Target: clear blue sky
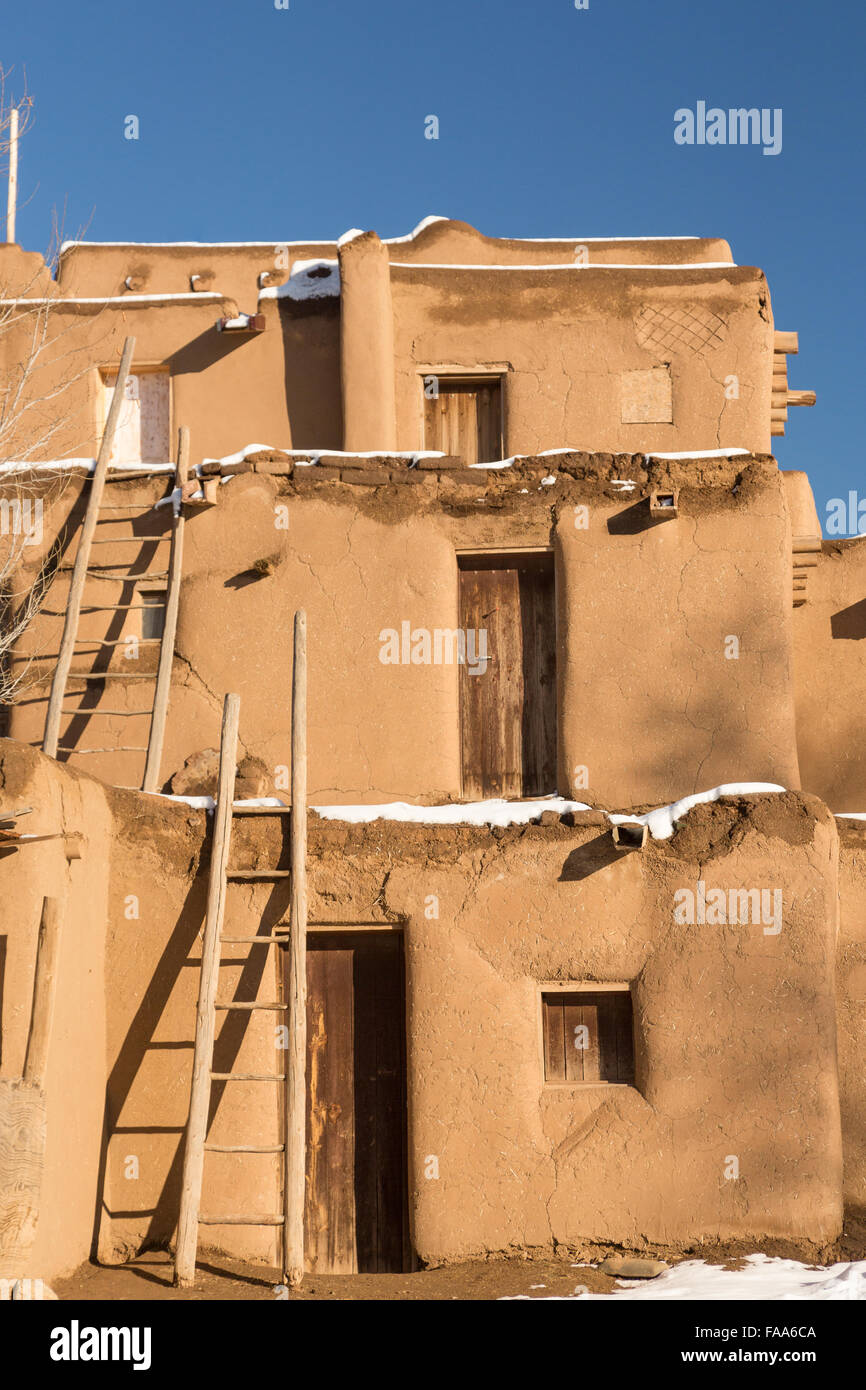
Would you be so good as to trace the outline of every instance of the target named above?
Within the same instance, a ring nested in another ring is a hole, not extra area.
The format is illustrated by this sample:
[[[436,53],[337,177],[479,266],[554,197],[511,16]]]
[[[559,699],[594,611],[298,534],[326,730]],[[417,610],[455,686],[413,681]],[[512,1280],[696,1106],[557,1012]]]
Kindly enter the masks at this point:
[[[375,228],[383,237],[407,232],[428,212],[461,218],[491,235],[574,236],[695,234],[727,237],[738,263],[760,265],[768,274],[777,326],[800,331],[800,349],[789,382],[818,391],[818,407],[791,411],[788,436],[775,442],[781,466],[808,470],[819,500],[866,487],[860,455],[864,361],[864,8],[861,1],[746,0],[594,0],[580,12],[571,0],[295,0],[279,11],[271,0],[148,0],[143,4],[44,1],[6,8],[0,38],[0,63],[26,69],[36,117],[22,151],[20,241],[33,250],[47,248],[52,208],[61,210],[67,237],[85,227],[92,240],[282,240],[335,237],[350,227]],[[710,106],[783,108],[783,149],[776,158],[757,147],[683,147],[673,143],[673,111],[701,100]],[[124,117],[140,118],[140,140],[123,139]],[[440,140],[424,139],[424,117],[440,119]]]

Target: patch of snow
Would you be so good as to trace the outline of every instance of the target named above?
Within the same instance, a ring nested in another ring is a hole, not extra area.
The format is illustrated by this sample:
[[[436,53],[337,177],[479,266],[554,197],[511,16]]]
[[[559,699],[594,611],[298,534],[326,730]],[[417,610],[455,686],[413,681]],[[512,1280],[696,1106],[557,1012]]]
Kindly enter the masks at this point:
[[[56,472],[80,470],[87,473],[94,473],[97,460],[90,458],[72,457],[63,459],[38,462],[24,460],[3,462],[0,466],[0,474],[24,471],[37,471]],[[111,474],[127,471],[155,474],[173,473],[176,465],[170,462],[162,463],[155,463],[136,461],[125,461],[111,464],[109,470]]]
[[[683,1261],[652,1280],[621,1280],[610,1294],[583,1291],[568,1295],[548,1295],[551,1301],[578,1299],[582,1301],[610,1299],[635,1301],[686,1300],[756,1301],[835,1300],[866,1301],[866,1261],[837,1263],[824,1267],[815,1267],[794,1260],[772,1257],[758,1253],[748,1256],[741,1270],[732,1270],[695,1260]]]
[[[749,454],[753,451],[740,447],[700,450],[682,452],[652,453],[645,454],[645,458],[662,459],[698,459],[736,456]]]
[[[264,288],[259,291],[259,300],[285,298],[298,302],[340,296],[340,278],[338,262],[334,260],[316,259],[308,259],[295,262],[286,281],[279,286]]]
[[[576,262],[549,264],[511,265],[391,262],[392,268],[403,268],[411,270],[433,269],[510,272],[519,271],[527,272],[568,271],[582,272],[591,271],[624,270],[632,272],[643,272],[700,271],[739,268],[732,262],[708,262],[664,264],[604,263]]]
[[[433,825],[507,826],[517,824],[525,824],[548,809],[560,813],[592,809],[585,804],[552,795],[534,800],[513,801],[497,798],[466,804],[451,804],[435,806],[416,806],[401,801],[374,805],[345,805],[313,806],[313,810],[324,819],[360,824],[381,820]]]
[[[360,237],[366,234],[363,229],[353,228],[344,233],[338,238],[337,243],[338,248],[343,246]]]
[[[541,478],[540,486],[548,486],[552,485],[556,483],[557,479],[555,475],[549,475],[542,479]]]
[[[437,215],[428,215],[418,223],[414,229],[409,233],[402,236],[384,239],[384,244],[392,245],[410,242],[415,239],[418,235],[428,227],[438,222],[447,221],[452,219]]]
[[[194,809],[203,809],[210,812],[215,809],[215,798],[211,796],[188,796],[176,794],[154,793],[143,793],[186,805]],[[286,804],[278,798],[257,798],[234,800],[233,808],[256,807],[282,807]]]
[[[220,458],[206,458],[201,461],[205,463],[236,464],[243,462],[250,454],[260,452],[284,452],[275,449],[270,445],[253,443],[234,453]]]
[[[164,301],[198,303],[222,301],[226,298],[222,293],[214,291],[206,292],[189,292],[141,294],[127,294],[120,296],[82,297],[62,297],[58,296],[42,297],[5,298],[0,300],[0,306],[23,305],[49,305],[56,306],[71,305],[122,304],[139,303],[146,304]]]
[[[723,784],[708,791],[691,795],[670,804],[640,815],[626,815],[607,813],[610,824],[642,824],[647,825],[654,839],[666,839],[672,836],[676,822],[687,814],[692,807],[714,801],[726,796],[741,796],[762,793],[784,793],[787,789],[777,784],[744,782],[740,783]]]
[[[866,821],[866,813],[835,813],[835,818],[841,818],[850,819],[858,821]]]
[[[252,316],[248,314],[242,313],[235,317],[217,321],[217,326],[219,331],[224,331],[236,329],[243,329],[249,327]]]

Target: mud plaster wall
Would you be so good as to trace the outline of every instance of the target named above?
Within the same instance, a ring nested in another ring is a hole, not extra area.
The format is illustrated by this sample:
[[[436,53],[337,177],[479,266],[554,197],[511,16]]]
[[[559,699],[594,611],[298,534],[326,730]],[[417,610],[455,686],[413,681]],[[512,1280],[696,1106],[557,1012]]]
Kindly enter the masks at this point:
[[[798,743],[803,785],[823,797],[834,811],[866,812],[866,744],[862,713],[862,694],[866,672],[866,544],[860,539],[824,541],[818,566],[808,571],[807,603],[794,613],[795,657]]]
[[[366,828],[310,821],[310,922],[400,922],[406,939],[410,1205],[415,1249],[433,1263],[480,1251],[598,1239],[631,1245],[778,1234],[822,1243],[839,1229],[841,1170],[833,989],[838,884],[835,825],[820,802],[790,794],[699,808],[669,843],[653,842],[642,854],[618,855],[597,812],[563,823],[500,831],[375,824]],[[93,872],[87,887],[89,936],[72,982],[60,981],[71,1033],[56,1059],[64,1084],[50,1088],[49,1143],[63,1143],[40,1223],[42,1267],[50,1278],[85,1255],[99,1191],[99,1255],[108,1261],[171,1239],[177,1214],[182,1131],[187,1111],[206,868],[205,814],[158,799],[110,791],[5,742],[2,768],[27,795],[78,791],[86,803]],[[539,986],[550,981],[632,981],[637,1043],[637,1087],[546,1087],[542,1079]],[[703,878],[708,887],[784,888],[783,930],[766,936],[761,926],[677,926],[673,921],[674,892]],[[203,1211],[277,1210],[279,1178],[274,1158],[212,1155],[206,1160]],[[280,1131],[273,1083],[217,1087],[212,1138],[216,1143],[272,1142]],[[272,1015],[219,1016],[217,1070],[271,1071],[281,1061]],[[287,889],[280,885],[232,888],[225,924],[229,934],[265,933],[286,916]],[[237,823],[230,862],[241,869],[287,864],[286,827],[253,819]],[[275,953],[262,948],[242,961],[226,946],[219,997],[275,997]],[[14,861],[0,864],[9,937],[32,930],[34,887]],[[275,1254],[270,1232],[213,1227],[203,1244],[266,1260]],[[9,978],[3,1019],[17,1018],[29,987],[16,964]],[[726,1182],[723,1169],[732,1153],[740,1158],[740,1179]],[[439,1181],[422,1176],[430,1154],[439,1157]],[[104,795],[110,802],[114,832],[109,838]]]
[[[531,454],[568,445],[581,449],[629,451],[713,448],[731,444],[761,452],[769,450],[770,392],[774,333],[763,273],[752,269],[694,270],[685,273],[579,269],[486,272],[472,269],[391,266],[391,289],[393,302],[399,448],[423,448],[423,375],[498,370],[504,375],[505,452]],[[673,381],[673,422],[668,424],[622,423],[622,373],[670,364]],[[739,398],[726,400],[725,381],[733,373],[739,380]]]
[[[844,1150],[844,1192],[846,1204],[862,1218],[866,1217],[866,1069],[863,1062],[863,1048],[866,1035],[866,830],[862,824],[840,820],[838,824],[840,839],[840,883],[841,923],[838,949],[837,1000],[839,1039],[839,1074]]]
[[[264,760],[278,792],[287,788],[292,613],[301,606],[308,610],[311,798],[315,801],[438,800],[461,796],[458,666],[381,663],[385,629],[455,629],[459,623],[456,552],[531,546],[553,549],[558,575],[560,792],[606,805],[668,800],[727,781],[762,780],[798,786],[791,669],[790,536],[781,479],[773,461],[725,460],[649,466],[642,457],[567,455],[456,481],[413,471],[411,485],[346,486],[327,467],[296,468],[294,478],[247,472],[220,486],[218,506],[187,521],[179,625],[163,770],[166,779],[192,754],[217,743],[224,692],[241,693],[241,747]],[[128,743],[132,721],[99,717],[75,722],[75,737],[84,747]],[[115,753],[88,758],[88,771],[125,785],[139,777],[144,755]],[[44,692],[29,693],[10,723],[15,738],[39,740],[44,718]],[[657,524],[648,516],[648,492],[665,481],[680,488],[680,516]],[[142,708],[148,697],[144,682],[113,681],[105,705]],[[58,635],[45,618],[30,634],[29,649],[47,655]],[[67,513],[81,483],[69,484],[58,505]],[[133,670],[144,672],[156,649],[142,648]],[[623,496],[609,480],[633,478],[634,490]],[[729,636],[740,642],[737,660],[724,656]],[[57,581],[50,607],[62,608],[63,585]],[[112,669],[131,668],[118,646]],[[168,526],[164,509],[147,526]]]
[[[81,859],[67,861],[63,840],[25,845],[0,857],[0,930],[4,969],[0,972],[2,1073],[5,1079],[21,1076],[31,1015],[36,951],[43,896],[57,896],[63,904],[56,999],[46,1078],[48,1119],[41,1210],[31,1254],[20,1274],[49,1278],[72,1270],[90,1255],[98,1192],[97,1176],[104,1101],[106,1005],[104,951],[112,822],[101,785],[8,741],[0,739],[0,805],[4,811],[30,805],[34,812],[17,822],[22,833],[49,834],[64,831],[83,835]]]
[[[228,454],[258,440],[282,448],[300,447],[339,448],[343,439],[339,351],[340,302],[335,299],[301,303],[269,299],[257,304],[257,289],[238,303],[222,278],[215,285],[219,297],[190,295],[184,302],[141,300],[132,296],[109,303],[66,302],[43,310],[21,311],[20,322],[4,330],[0,351],[10,370],[26,360],[35,324],[41,324],[47,336],[35,374],[29,375],[27,389],[35,400],[22,421],[22,437],[6,435],[4,458],[95,457],[103,426],[103,398],[100,368],[116,367],[127,334],[136,338],[132,371],[164,366],[171,373],[171,454],[179,424],[191,429],[191,461]],[[267,326],[262,334],[220,334],[215,321],[239,311],[263,313]],[[28,284],[40,259],[19,252],[7,269],[7,283]],[[58,289],[50,283],[34,282],[30,295]],[[121,295],[120,287],[113,283],[89,294]],[[188,282],[163,292],[188,293]],[[32,455],[26,450],[41,438],[45,444]],[[58,292],[65,296],[70,288],[63,282]]]

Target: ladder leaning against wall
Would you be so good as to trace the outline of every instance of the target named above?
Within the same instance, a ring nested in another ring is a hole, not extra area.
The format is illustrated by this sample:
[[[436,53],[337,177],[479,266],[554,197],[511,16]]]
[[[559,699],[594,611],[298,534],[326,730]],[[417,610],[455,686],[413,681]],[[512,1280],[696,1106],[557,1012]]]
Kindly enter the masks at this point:
[[[221,736],[218,790],[214,814],[207,910],[203,937],[189,1114],[186,1129],[174,1283],[182,1287],[194,1284],[199,1225],[238,1225],[282,1228],[282,1270],[289,1285],[296,1288],[303,1278],[306,1135],[306,938],[307,916],[306,869],[306,615],[302,611],[295,614],[292,695],[291,807],[234,806],[240,699],[235,693],[225,697]],[[283,1155],[282,1210],[269,1214],[200,1214],[204,1162],[206,1153]],[[286,1082],[283,1141],[276,1144],[247,1143],[224,1145],[207,1142],[212,1082]],[[272,1010],[286,1015],[288,1042],[285,1072],[251,1073],[213,1071],[217,1011]],[[221,944],[290,949],[288,1000],[276,1002],[252,1000],[217,1000]],[[288,935],[277,931],[248,937],[223,934],[227,893],[230,884],[291,879],[291,905]],[[237,815],[290,815],[291,869],[232,870],[228,867],[232,822]]]
[[[56,758],[58,751],[79,755],[137,751],[146,755],[140,786],[145,791],[157,791],[169,698],[183,560],[184,494],[189,463],[189,431],[182,427],[179,432],[172,527],[168,537],[95,537],[98,523],[136,519],[122,515],[140,507],[138,503],[103,503],[105,482],[144,476],[130,471],[109,476],[109,462],[134,350],[135,338],[126,339],[94,472],[89,478],[90,492],[73,565],[58,567],[72,572],[64,616],[64,625],[47,708],[42,748],[46,754]],[[71,670],[77,647],[83,642],[108,650],[124,644],[128,637],[108,639],[79,637],[81,613],[142,611],[150,606],[134,599],[122,602],[105,602],[103,585],[125,585],[166,580],[166,598],[163,629],[159,637],[138,639],[140,644],[160,646],[156,671],[141,674],[107,670],[78,673]],[[149,720],[148,743],[95,747],[81,747],[61,741],[60,728],[63,715],[89,718],[103,716]],[[70,677],[86,683],[139,680],[153,683],[153,699],[143,711],[106,708],[68,709],[63,706]],[[170,546],[167,570],[135,573],[128,562],[101,564],[91,560],[92,546],[140,544],[146,540]],[[87,582],[101,586],[93,601],[84,602]]]

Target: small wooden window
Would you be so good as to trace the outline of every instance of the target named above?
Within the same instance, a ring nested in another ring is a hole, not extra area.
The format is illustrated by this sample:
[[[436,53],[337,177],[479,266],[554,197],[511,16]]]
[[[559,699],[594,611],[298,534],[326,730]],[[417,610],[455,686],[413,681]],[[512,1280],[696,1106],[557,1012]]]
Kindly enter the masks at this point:
[[[627,989],[594,992],[544,993],[542,1000],[545,1082],[634,1084],[634,1051],[631,995]]]
[[[441,376],[437,378],[427,377],[425,381],[436,379],[436,395],[425,394],[425,448],[462,458],[466,465],[501,460],[504,454],[502,423],[502,391],[500,378],[494,377],[478,378]]]
[[[143,606],[141,612],[141,635],[143,639],[157,639],[162,637],[164,631],[165,619],[166,592],[162,590],[139,590],[138,596]]]

